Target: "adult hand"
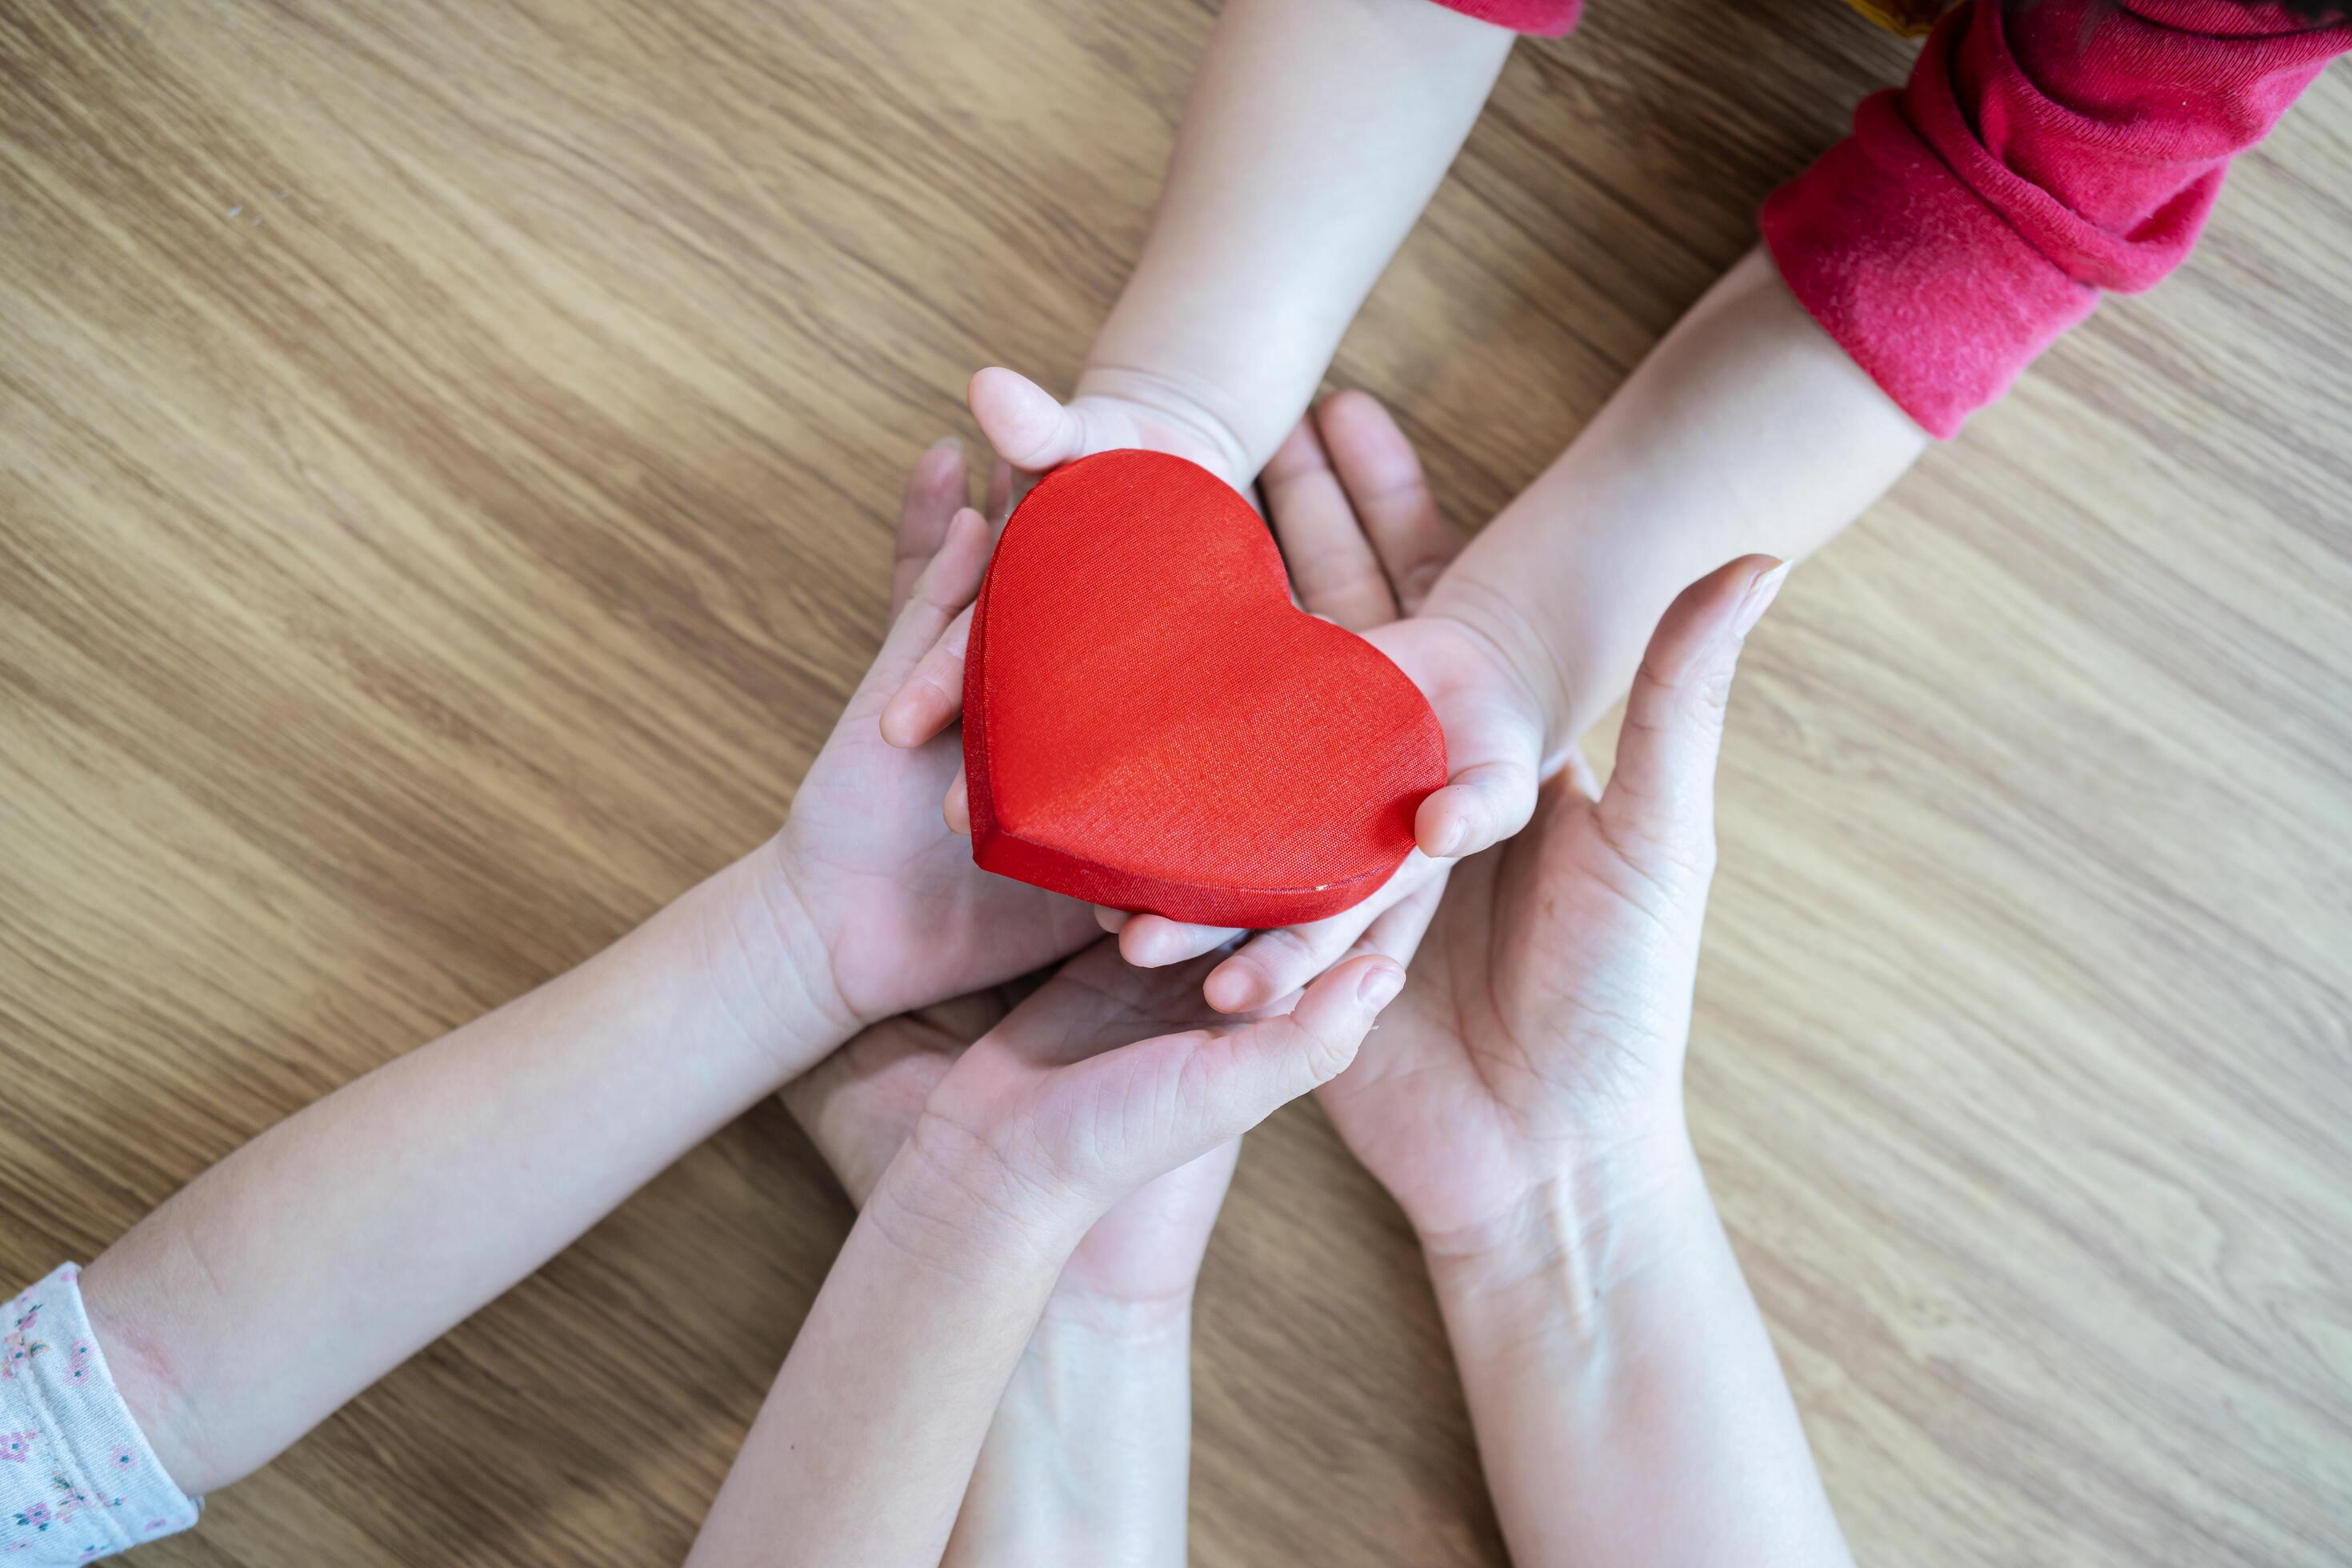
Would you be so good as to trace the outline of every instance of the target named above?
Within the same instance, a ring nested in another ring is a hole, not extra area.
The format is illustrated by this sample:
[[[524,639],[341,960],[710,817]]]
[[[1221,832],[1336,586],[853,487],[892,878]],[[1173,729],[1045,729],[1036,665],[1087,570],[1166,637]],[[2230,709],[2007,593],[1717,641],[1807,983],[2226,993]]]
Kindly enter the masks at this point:
[[[1653,1152],[1677,1168],[1687,1159],[1680,1089],[1702,925],[1715,859],[1712,784],[1729,689],[1743,638],[1777,594],[1787,569],[1764,556],[1733,561],[1685,591],[1663,616],[1630,696],[1615,769],[1606,789],[1595,792],[1581,766],[1547,784],[1531,827],[1510,843],[1460,865],[1420,949],[1409,987],[1370,1049],[1321,1097],[1348,1145],[1393,1194],[1435,1258],[1486,1251],[1555,1211],[1555,1200],[1600,1163],[1640,1164]]]

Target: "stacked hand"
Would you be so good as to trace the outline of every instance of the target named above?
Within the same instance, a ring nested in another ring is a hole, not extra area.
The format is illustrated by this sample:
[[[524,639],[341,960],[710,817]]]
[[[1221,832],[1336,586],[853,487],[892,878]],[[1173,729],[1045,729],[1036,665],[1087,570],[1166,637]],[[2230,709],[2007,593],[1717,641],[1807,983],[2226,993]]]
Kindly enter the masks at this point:
[[[1714,863],[1713,780],[1728,689],[1742,639],[1778,591],[1786,569],[1767,557],[1744,557],[1686,589],[1663,617],[1630,696],[1615,767],[1606,789],[1597,790],[1580,759],[1545,785],[1528,831],[1456,868],[1417,952],[1411,984],[1373,1049],[1321,1096],[1348,1145],[1394,1195],[1434,1255],[1481,1255],[1569,1210],[1570,1188],[1600,1165],[1679,1170],[1687,1159],[1681,1081],[1702,928]]]
[[[1219,963],[1201,959],[1233,933],[1099,910],[1130,963],[1171,970],[1179,986],[1204,972],[1209,1003],[1232,1012],[1270,1006],[1352,950],[1408,958],[1430,930],[1412,987],[1375,1052],[1323,1093],[1334,1121],[1426,1236],[1452,1236],[1508,1220],[1571,1158],[1678,1136],[1679,1064],[1713,840],[1706,809],[1716,727],[1738,642],[1780,582],[1764,558],[1747,558],[1694,585],[1663,621],[1633,695],[1621,763],[1608,793],[1596,792],[1580,761],[1544,788],[1533,831],[1501,851],[1472,858],[1440,906],[1451,862],[1418,855],[1368,904],[1329,921],[1256,937]],[[1484,643],[1455,623],[1412,616],[1454,549],[1408,443],[1376,402],[1360,394],[1340,394],[1303,421],[1266,468],[1265,496],[1301,604],[1431,671],[1461,661],[1465,709],[1509,683],[1486,679]],[[786,1099],[860,1202],[909,1133],[962,1046],[1004,1016],[1010,995],[970,995],[875,1026],[786,1090]],[[963,480],[959,455],[940,447],[919,466],[902,518],[898,594],[914,600],[859,695],[868,709],[917,637],[942,627],[976,584],[982,530],[972,513],[957,514]],[[1221,1150],[1113,1215],[1078,1256],[1072,1291],[1148,1295],[1171,1281],[1132,1279],[1115,1259],[1174,1260],[1173,1280],[1188,1283],[1231,1169],[1232,1151]],[[1126,1016],[1173,1023],[1182,1012],[1166,980],[1122,971],[1091,952],[1070,974],[1090,976],[1106,1028]],[[1059,918],[1048,938],[1025,943],[1016,929],[985,929],[987,952],[1028,953],[1069,943],[1074,906],[996,878],[976,878],[1013,906],[1032,900]],[[920,853],[952,888],[971,873],[964,841],[935,831]],[[926,766],[908,790],[950,773],[954,761],[936,736],[907,753]],[[1019,913],[975,897],[976,922]],[[1499,736],[1519,719],[1507,703],[1486,721]],[[920,662],[937,668],[943,644]]]
[[[1327,921],[1254,935],[1209,975],[1204,994],[1218,1010],[1235,1014],[1269,1005],[1334,963],[1382,914],[1442,884],[1448,863],[1517,832],[1532,810],[1545,748],[1545,703],[1494,641],[1467,619],[1433,616],[1396,622],[1397,609],[1416,610],[1453,550],[1412,447],[1376,402],[1360,394],[1339,394],[1301,424],[1267,466],[1264,479],[1267,511],[1305,607],[1367,635],[1423,691],[1444,731],[1451,779],[1418,808],[1415,851],[1380,892]],[[985,372],[973,383],[974,411],[1008,461],[1060,462],[1133,441],[1202,460],[1181,425],[1155,424],[1130,409],[1115,416],[1090,401],[1061,408],[1033,385],[1005,372]],[[969,612],[950,622],[882,710],[883,733],[897,746],[929,746],[961,714]],[[1103,910],[1104,929],[1118,931],[1122,954],[1141,967],[1183,963],[1223,946],[1239,932]],[[946,795],[945,816],[960,834],[970,830],[961,772]]]
[[[1429,1252],[1507,1534],[1530,1561],[1654,1522],[1658,1510],[1619,1471],[1661,1440],[1748,1512],[1795,1497],[1783,1533],[1832,1562],[1839,1549],[1762,1334],[1696,1173],[1681,1119],[1680,1075],[1713,849],[1711,775],[1738,645],[1782,580],[1774,562],[1749,556],[1685,591],[1660,623],[1632,698],[1614,777],[1597,791],[1580,764],[1542,789],[1532,832],[1463,861],[1424,856],[1345,921],[1258,937],[1223,961],[1192,952],[1222,936],[1136,916],[1020,998],[982,991],[873,1024],[785,1093],[865,1211],[789,1358],[737,1470],[784,1477],[773,1490],[724,1490],[700,1548],[721,1561],[797,1520],[819,1559],[875,1548],[894,1560],[1178,1560],[1182,1533],[1188,1304],[1241,1133],[1292,1097],[1318,1089],[1344,1139],[1402,1205]],[[1408,446],[1369,399],[1346,397],[1318,410],[1268,467],[1267,507],[1306,608],[1364,631],[1472,730],[1539,735],[1479,634],[1448,618],[1408,616],[1451,552]],[[865,935],[925,919],[960,974],[1000,975],[1012,956],[1068,941],[1070,906],[1045,940],[971,921],[1016,913],[966,889],[934,837],[869,828],[873,851],[817,857],[840,818],[781,840],[795,881],[860,917],[818,928]],[[884,725],[929,702],[939,721],[897,755],[929,765],[929,780],[866,752],[870,776],[916,787],[947,775],[950,623],[977,588],[986,530],[919,477],[902,523],[902,568],[920,575],[861,702],[901,679]],[[887,899],[875,879],[894,853],[937,873],[946,919]],[[908,976],[862,973],[843,994],[936,996],[943,990],[920,945],[900,949]],[[1359,1051],[1419,946],[1417,982],[1375,1048]],[[1565,1505],[1544,1476],[1563,1462],[1580,1477]],[[1562,1459],[1562,1442],[1588,1426],[1601,1438]],[[1657,1343],[1706,1347],[1663,1364]],[[889,1495],[843,1509],[844,1487]],[[815,1451],[794,1434],[836,1434]]]
[[[1076,949],[1097,933],[1084,905],[976,868],[967,842],[951,835],[939,818],[936,803],[961,769],[960,749],[951,736],[908,747],[886,744],[877,727],[883,707],[977,592],[992,542],[988,521],[968,504],[963,454],[950,442],[929,450],[914,468],[902,502],[889,634],[796,794],[787,823],[770,849],[769,898],[816,929],[822,951],[796,957],[800,980],[848,1029],[1018,976]],[[1011,477],[1000,468],[990,503],[1001,508]]]

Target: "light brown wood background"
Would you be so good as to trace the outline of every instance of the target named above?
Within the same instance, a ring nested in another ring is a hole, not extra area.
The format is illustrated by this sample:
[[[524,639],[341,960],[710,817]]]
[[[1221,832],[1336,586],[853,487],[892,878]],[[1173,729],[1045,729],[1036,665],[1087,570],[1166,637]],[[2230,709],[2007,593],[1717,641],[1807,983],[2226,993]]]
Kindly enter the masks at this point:
[[[586,955],[768,831],[876,637],[897,486],[987,362],[1066,380],[1133,256],[1210,5],[1192,0],[9,0],[0,32],[0,1277],[89,1256],[202,1167],[309,1100]],[[2156,297],[2113,303],[1791,585],[1747,660],[1724,779],[1724,851],[1692,1085],[1701,1146],[1861,1556],[1883,1563],[2321,1564],[2352,1555],[2352,78],[2338,71],[2237,173],[2200,253]],[[846,1207],[773,1107],[728,1131],[538,1276],[373,1390],[151,1560],[191,1564],[634,1563],[677,1558],[846,1226]],[[1461,164],[1351,335],[1333,374],[1399,407],[1465,527],[1528,479],[1752,235],[1752,211],[1906,55],[1832,0],[1613,4],[1571,41],[1521,45]],[[1254,1137],[1202,1284],[1194,1524],[1204,1563],[1499,1562],[1439,1328],[1404,1226],[1308,1108]]]

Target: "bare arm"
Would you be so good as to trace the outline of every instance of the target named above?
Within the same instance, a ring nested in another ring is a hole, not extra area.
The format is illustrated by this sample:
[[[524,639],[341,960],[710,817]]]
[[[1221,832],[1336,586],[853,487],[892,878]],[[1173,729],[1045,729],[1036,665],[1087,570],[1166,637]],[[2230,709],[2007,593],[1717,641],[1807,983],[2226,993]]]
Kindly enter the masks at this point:
[[[1514,35],[1425,0],[1228,0],[1195,79],[1147,243],[1126,289],[1097,338],[1068,408],[1007,372],[983,372],[973,386],[974,411],[1002,457],[1035,470],[1109,447],[1141,446],[1184,455],[1245,486],[1304,413],[1344,331],[1459,151],[1507,56]]]
[[[1126,968],[1107,942],[1081,955],[961,1055],[931,1091],[915,1130],[884,1173],[786,1361],[707,1521],[691,1563],[913,1564],[940,1563],[987,1432],[1049,1297],[1099,1221],[1127,1200],[1226,1145],[1274,1110],[1343,1068],[1405,977],[1395,961],[1370,953],[1333,969],[1305,992],[1288,1015],[1197,1026],[1201,965],[1149,974]],[[1018,1544],[1035,1550],[1045,1537],[1024,1532]]]
[[[1685,1127],[1683,1073],[1706,896],[1714,867],[1713,777],[1735,665],[1745,635],[1778,593],[1786,566],[1750,555],[1717,569],[1677,596],[1651,639],[1627,708],[1613,774],[1598,796],[1572,773],[1549,782],[1528,831],[1458,868],[1381,1046],[1322,1092],[1336,1128],[1402,1205],[1423,1241],[1462,1374],[1486,1470],[1514,1562],[1526,1565],[1843,1565],[1850,1563],[1770,1342],[1704,1185]]]
[[[1727,561],[1755,552],[1797,561],[1832,539],[1878,499],[1923,453],[1929,438],[1805,312],[1759,247],[1739,261],[1670,331],[1569,448],[1480,533],[1434,588],[1426,611],[1478,626],[1536,687],[1546,713],[1546,751],[1557,754],[1623,693],[1661,614],[1682,588]]]
[[[771,844],[696,888],[600,956],[309,1107],[229,1156],[135,1226],[80,1275],[83,1301],[129,1409],[182,1491],[203,1492],[249,1473],[404,1357],[517,1281],[695,1144],[872,1020],[1025,973],[1075,946],[1092,925],[1082,907],[979,871],[937,816],[936,799],[960,761],[954,740],[908,752],[882,742],[876,716],[919,656],[977,589],[989,542],[984,521],[961,506],[967,480],[961,456],[941,447],[916,466],[902,514],[900,606],[879,656],[795,795],[790,822]]]
[[[1475,1426],[1484,1468],[1515,1562],[1528,1566],[1629,1563],[1755,1568],[1851,1563],[1773,1349],[1686,1142],[1675,1137],[1631,1160],[1593,1162],[1559,1181],[1487,1249],[1449,1257],[1433,1248],[1430,1264]]]
[[[82,1274],[85,1305],[126,1400],[174,1483],[195,1494],[255,1470],[383,1373],[531,1271],[662,1170],[848,1032],[824,994],[796,979],[814,937],[804,921],[781,930],[763,889],[765,853],[719,874],[597,958],[436,1042],[405,1055],[274,1127],[199,1177],[118,1240]],[[772,953],[774,973],[755,973],[742,955]]]

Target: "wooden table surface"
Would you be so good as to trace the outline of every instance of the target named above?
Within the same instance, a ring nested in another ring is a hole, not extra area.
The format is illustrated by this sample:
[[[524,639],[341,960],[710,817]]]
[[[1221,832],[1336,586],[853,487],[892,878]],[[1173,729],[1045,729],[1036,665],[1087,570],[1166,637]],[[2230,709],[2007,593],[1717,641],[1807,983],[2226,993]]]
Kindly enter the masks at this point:
[[[1210,5],[1165,0],[683,1],[14,0],[0,18],[0,1275],[22,1282],[108,1241],[209,1162],[328,1089],[584,957],[769,831],[877,637],[898,485],[984,363],[1066,382],[1134,255]],[[2115,302],[1794,582],[1751,650],[1736,704],[1692,1090],[1700,1146],[1861,1557],[1881,1563],[2321,1564],[2352,1549],[2352,75],[2338,71],[2236,174],[2201,251],[2156,296]],[[639,1563],[679,1557],[850,1218],[810,1150],[772,1104],[702,1149],[526,1284],[405,1366],[148,1560],[194,1564]],[[1519,47],[1462,162],[1354,330],[1332,374],[1398,407],[1465,528],[1529,479],[1751,236],[1758,198],[1835,137],[1858,95],[1901,74],[1906,49],[1831,0],[1598,6],[1580,37]],[[1309,1107],[1253,1136],[1202,1282],[1193,1522],[1202,1563],[1486,1563],[1502,1560],[1432,1301],[1403,1224]]]

